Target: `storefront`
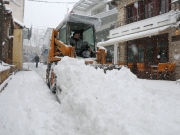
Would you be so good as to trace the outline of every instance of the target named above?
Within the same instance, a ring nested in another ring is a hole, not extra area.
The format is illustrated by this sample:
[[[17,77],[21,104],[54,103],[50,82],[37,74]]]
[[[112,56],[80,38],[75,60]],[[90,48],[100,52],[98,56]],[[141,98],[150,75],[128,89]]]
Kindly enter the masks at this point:
[[[168,56],[169,49],[168,46],[168,34],[163,34],[161,35],[160,35],[149,37],[139,39],[128,41],[127,42],[127,63],[145,63],[146,66],[153,65],[151,64],[165,63],[169,61]]]

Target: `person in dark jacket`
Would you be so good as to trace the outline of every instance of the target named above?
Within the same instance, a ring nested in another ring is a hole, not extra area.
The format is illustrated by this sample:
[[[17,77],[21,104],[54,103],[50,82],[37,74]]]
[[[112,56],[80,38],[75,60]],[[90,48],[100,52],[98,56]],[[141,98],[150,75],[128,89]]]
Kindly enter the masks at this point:
[[[76,54],[77,56],[81,56],[82,55],[81,52],[82,54],[81,50],[82,52],[83,41],[80,37],[80,33],[79,32],[75,32],[74,31],[73,36],[74,37],[70,38],[70,45],[74,46],[75,48]]]
[[[39,57],[36,53],[35,59],[34,57],[34,61],[36,62],[36,68],[38,68]]]

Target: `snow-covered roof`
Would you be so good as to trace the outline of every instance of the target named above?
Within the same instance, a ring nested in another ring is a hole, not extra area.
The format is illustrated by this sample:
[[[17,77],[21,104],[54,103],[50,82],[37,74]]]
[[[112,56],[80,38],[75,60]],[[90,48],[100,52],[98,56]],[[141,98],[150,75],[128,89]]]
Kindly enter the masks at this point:
[[[25,27],[25,25],[21,22],[14,18],[14,22],[21,26],[21,27]]]
[[[118,11],[115,7],[114,9],[103,12],[92,16],[93,17],[103,18],[111,15],[119,13],[118,12]]]
[[[5,9],[8,13],[12,13],[12,9],[10,8],[5,5]]]
[[[5,9],[11,11],[12,11],[12,9],[6,6],[5,5]]]
[[[166,26],[158,28],[145,31],[137,33],[132,34],[119,37],[115,38],[113,38],[104,42],[101,42],[97,43],[97,46],[106,46],[114,44],[121,42],[123,42],[136,39],[150,36],[159,34],[159,32],[160,32],[170,27],[171,26]]]
[[[96,27],[102,26],[101,25],[101,20],[98,18],[94,17],[86,16],[75,14],[71,14],[73,13],[69,14],[68,14],[64,20],[60,23],[56,29],[58,29],[62,26],[60,25],[64,25],[64,22],[73,22],[80,23],[84,23],[88,24],[93,25]]]
[[[96,4],[102,2],[100,3],[105,2],[109,2],[112,0],[80,0],[80,1],[76,3],[73,7],[73,9],[84,11],[86,11],[92,7],[96,5]]]

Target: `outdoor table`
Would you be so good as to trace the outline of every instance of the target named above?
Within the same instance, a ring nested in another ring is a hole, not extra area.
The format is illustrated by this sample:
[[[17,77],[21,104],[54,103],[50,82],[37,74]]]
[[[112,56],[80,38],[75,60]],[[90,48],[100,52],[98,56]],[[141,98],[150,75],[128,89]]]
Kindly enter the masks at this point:
[[[153,70],[157,70],[158,66],[159,65],[150,65],[151,69],[151,74]]]

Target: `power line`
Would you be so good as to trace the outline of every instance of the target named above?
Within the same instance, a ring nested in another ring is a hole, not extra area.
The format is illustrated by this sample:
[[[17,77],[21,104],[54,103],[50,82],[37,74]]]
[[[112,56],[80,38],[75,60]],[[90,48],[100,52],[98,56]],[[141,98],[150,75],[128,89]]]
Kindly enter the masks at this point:
[[[50,3],[55,3],[68,4],[74,4],[78,2],[53,2],[47,1],[35,0],[29,0],[27,1],[37,2]]]

